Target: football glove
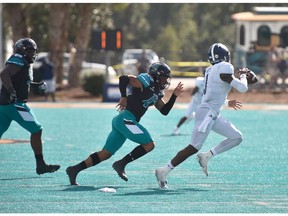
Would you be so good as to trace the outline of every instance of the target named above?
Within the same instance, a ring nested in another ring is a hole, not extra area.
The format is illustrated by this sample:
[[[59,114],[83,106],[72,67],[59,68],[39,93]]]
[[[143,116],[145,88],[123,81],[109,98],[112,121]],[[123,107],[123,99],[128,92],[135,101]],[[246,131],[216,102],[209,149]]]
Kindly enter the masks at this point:
[[[239,77],[241,74],[246,74],[246,76],[249,70],[248,68],[241,68],[239,69],[238,69],[237,73]]]
[[[44,94],[47,88],[47,86],[46,82],[42,81],[43,82],[40,82],[38,86],[38,90],[39,94]]]
[[[40,82],[31,82],[31,87],[39,94],[44,94],[47,88],[47,86],[46,82],[42,81]]]

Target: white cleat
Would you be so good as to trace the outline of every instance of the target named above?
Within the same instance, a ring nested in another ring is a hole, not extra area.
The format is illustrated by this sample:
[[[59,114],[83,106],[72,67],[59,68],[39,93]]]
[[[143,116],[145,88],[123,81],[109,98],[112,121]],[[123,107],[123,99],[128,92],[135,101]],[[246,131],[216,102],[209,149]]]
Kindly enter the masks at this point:
[[[155,170],[155,175],[157,179],[159,187],[159,188],[163,190],[167,190],[168,188],[168,184],[166,179],[167,173],[164,168],[159,168]]]
[[[203,153],[199,153],[197,156],[198,161],[200,165],[202,168],[202,169],[206,176],[208,176],[208,161],[210,158],[207,154]]]

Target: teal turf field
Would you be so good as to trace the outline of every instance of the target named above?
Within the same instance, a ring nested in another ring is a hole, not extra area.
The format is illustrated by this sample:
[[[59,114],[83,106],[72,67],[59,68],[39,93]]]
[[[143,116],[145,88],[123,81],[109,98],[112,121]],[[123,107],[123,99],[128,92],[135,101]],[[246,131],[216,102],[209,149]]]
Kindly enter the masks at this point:
[[[156,148],[150,153],[136,161],[129,164],[126,168],[126,172],[129,178],[129,182],[124,182],[111,167],[114,161],[119,160],[133,149],[137,145],[129,141],[109,160],[80,173],[77,180],[81,186],[70,186],[65,170],[67,166],[80,162],[93,152],[101,149],[111,128],[111,120],[117,113],[115,108],[47,108],[33,107],[34,112],[43,126],[44,155],[47,163],[61,164],[60,170],[55,173],[38,176],[35,171],[35,163],[34,156],[29,143],[0,144],[0,213],[129,213],[133,214],[146,213],[206,213],[288,213],[288,111],[282,110],[223,110],[221,114],[232,121],[244,133],[244,140],[239,146],[212,159],[209,164],[209,177],[205,177],[194,155],[170,173],[168,179],[169,191],[159,191],[154,172],[156,168],[164,165],[181,149],[189,144],[191,130],[193,126],[193,121],[188,122],[181,127],[179,136],[171,136],[172,129],[187,110],[174,108],[168,116],[163,116],[155,109],[150,109],[143,118],[141,122],[151,133],[157,144]],[[4,135],[2,139],[28,140],[31,135],[14,123]],[[211,132],[202,150],[206,151],[223,139],[218,135]],[[111,187],[116,189],[117,193],[103,193],[98,190],[104,187]]]

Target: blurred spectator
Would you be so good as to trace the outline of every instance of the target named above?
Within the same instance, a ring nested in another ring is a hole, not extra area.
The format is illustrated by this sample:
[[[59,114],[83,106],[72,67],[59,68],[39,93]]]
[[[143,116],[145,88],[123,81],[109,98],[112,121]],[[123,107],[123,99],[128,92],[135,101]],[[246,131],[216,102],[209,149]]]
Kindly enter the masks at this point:
[[[279,71],[277,66],[278,64],[278,59],[277,48],[276,46],[272,46],[269,52],[267,58],[268,56],[267,63],[268,61],[267,68],[267,72],[270,76],[269,83],[269,87],[270,89],[274,89],[276,87],[278,75],[279,75]]]
[[[279,60],[277,66],[280,72],[282,81],[282,87],[284,90],[286,86],[285,81],[287,78],[287,66],[288,54],[286,50],[285,49],[281,49],[280,53],[279,54]]]
[[[147,55],[145,51],[145,49],[143,49],[142,53],[139,59],[138,60],[138,71],[139,75],[141,73],[146,73],[148,68],[151,63],[152,63],[150,59]]]
[[[41,74],[42,81],[46,82],[47,84],[47,88],[45,92],[45,98],[46,102],[48,100],[48,96],[51,96],[53,102],[55,102],[56,101],[55,96],[56,86],[56,82],[54,76],[55,71],[55,67],[53,63],[51,62],[50,61],[48,57],[45,57],[41,63],[42,63],[39,69],[39,70]]]

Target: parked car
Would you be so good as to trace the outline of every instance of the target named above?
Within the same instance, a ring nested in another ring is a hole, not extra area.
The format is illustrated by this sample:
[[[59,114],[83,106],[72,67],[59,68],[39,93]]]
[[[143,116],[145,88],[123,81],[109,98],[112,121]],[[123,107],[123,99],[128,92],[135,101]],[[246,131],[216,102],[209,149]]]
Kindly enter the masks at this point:
[[[80,73],[87,71],[95,72],[101,74],[106,75],[106,65],[104,64],[96,63],[92,63],[84,61],[82,63],[82,69]],[[48,52],[39,52],[36,60],[33,65],[34,77],[34,78],[36,81],[40,79],[39,74],[40,74],[38,70],[40,67],[44,58],[48,58]],[[64,53],[63,70],[64,82],[67,82],[69,72],[70,64],[70,53]],[[110,78],[117,76],[117,74],[116,72],[112,66],[109,66],[108,69],[108,74]]]
[[[143,49],[125,49],[122,56],[122,69],[124,74],[127,74],[138,75],[138,59],[140,58],[143,51]],[[145,54],[146,52],[147,57],[149,57],[151,61],[151,63],[158,62],[159,62],[159,58],[155,51],[154,51],[151,49],[145,49]]]

